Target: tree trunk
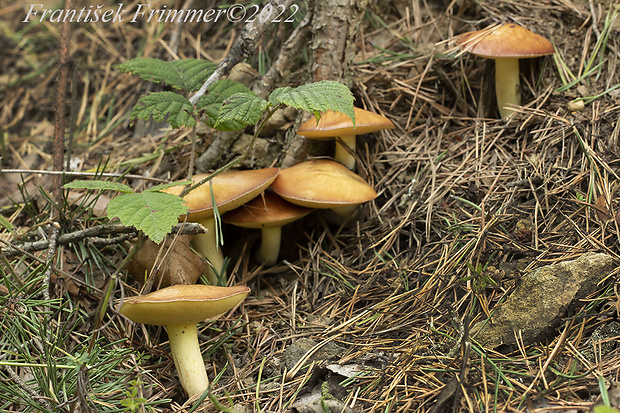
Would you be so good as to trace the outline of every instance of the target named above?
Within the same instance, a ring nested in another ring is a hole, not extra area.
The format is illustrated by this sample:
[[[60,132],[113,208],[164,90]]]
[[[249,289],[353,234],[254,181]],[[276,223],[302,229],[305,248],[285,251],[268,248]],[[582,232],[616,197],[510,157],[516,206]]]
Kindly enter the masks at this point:
[[[351,88],[352,82],[350,69],[356,53],[355,39],[369,0],[318,0],[310,2],[310,10],[312,14],[311,29],[311,38],[308,48],[310,55],[309,82],[327,80],[340,81]],[[293,136],[287,150],[281,166],[288,167],[305,160],[308,156],[319,155],[325,145],[317,140],[302,139],[297,136]]]

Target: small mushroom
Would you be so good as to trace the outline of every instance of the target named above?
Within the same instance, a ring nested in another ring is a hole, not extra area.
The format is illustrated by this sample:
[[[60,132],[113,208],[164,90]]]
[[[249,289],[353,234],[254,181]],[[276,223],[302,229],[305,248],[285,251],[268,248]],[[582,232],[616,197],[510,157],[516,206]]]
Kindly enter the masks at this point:
[[[519,58],[531,58],[554,54],[555,50],[552,44],[541,36],[515,24],[506,24],[501,26],[465,33],[457,36],[456,43],[465,50],[475,55],[495,60],[495,75],[497,103],[502,119],[507,117],[515,111],[507,106],[509,105],[519,106],[521,102],[520,80],[519,73]]]
[[[296,134],[312,139],[337,139],[334,159],[343,164],[352,170],[355,168],[355,158],[350,152],[355,152],[356,144],[356,136],[375,132],[386,129],[391,129],[395,127],[391,120],[382,115],[358,108],[354,108],[355,118],[355,126],[352,121],[346,114],[338,112],[328,111],[322,115],[318,121],[313,117],[301,125]]]
[[[294,204],[310,208],[325,209],[331,209],[338,217],[341,224],[353,218],[358,205],[376,198],[377,194],[374,189],[359,176],[338,162],[324,159],[316,159],[314,160],[306,161],[289,168],[283,169],[271,186],[272,190],[286,200]]]
[[[198,234],[192,239],[192,244],[198,253],[207,258],[211,265],[207,273],[207,277],[212,285],[218,285],[218,274],[225,278],[224,259],[221,249],[217,244],[215,235],[216,227],[213,204],[216,204],[219,215],[232,210],[254,198],[266,189],[275,179],[279,172],[279,168],[267,168],[257,170],[227,171],[215,176],[212,180],[189,192],[184,198],[189,208],[188,215],[188,222],[198,222],[208,230],[205,234]],[[166,189],[167,193],[180,194],[183,188],[181,185]],[[209,175],[201,174],[193,177],[194,182],[198,182]]]
[[[280,248],[282,227],[287,224],[303,217],[313,211],[312,209],[289,203],[274,193],[272,192],[266,192],[262,197],[260,196],[236,209],[225,214],[222,218],[224,222],[237,226],[248,228],[262,229],[262,239],[260,247],[256,254],[257,261],[268,266],[274,265],[277,261]]]
[[[197,333],[197,323],[211,317],[222,314],[238,305],[251,290],[246,286],[222,287],[195,284],[193,285],[175,285],[161,289],[146,295],[128,298],[123,303],[119,312],[134,322],[161,326],[165,326],[168,334],[171,353],[182,386],[190,398],[199,395],[210,385],[199,345]]]

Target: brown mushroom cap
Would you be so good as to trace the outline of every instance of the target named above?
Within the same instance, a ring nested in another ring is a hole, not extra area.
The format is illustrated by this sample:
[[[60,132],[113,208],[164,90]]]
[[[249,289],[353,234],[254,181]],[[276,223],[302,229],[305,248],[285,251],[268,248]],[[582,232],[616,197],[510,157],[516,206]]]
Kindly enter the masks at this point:
[[[266,168],[256,170],[226,171],[216,176],[209,182],[189,192],[184,198],[189,208],[188,220],[193,221],[214,216],[211,192],[211,186],[213,190],[213,195],[219,214],[232,210],[254,198],[274,181],[279,172],[279,168]],[[183,189],[183,186],[175,186],[165,190],[165,192],[179,195]],[[207,177],[209,174],[200,174],[193,177],[193,181],[197,182]]]
[[[343,206],[356,205],[375,199],[377,194],[372,187],[359,176],[338,162],[322,159],[303,162],[290,168],[283,169],[273,183],[271,187],[276,193],[289,202],[311,208],[335,208]]]
[[[312,212],[312,209],[290,203],[279,196],[272,192],[266,192],[263,197],[259,196],[247,203],[229,212],[222,216],[223,221],[230,224],[246,228],[262,228],[283,226],[300,218]]]
[[[211,286],[199,284],[191,285],[175,285],[161,289],[147,295],[132,297],[125,300],[119,312],[135,322],[146,324],[163,326],[189,324],[195,324],[207,318],[221,314],[233,308],[246,297],[251,290],[246,286],[223,287]]]
[[[390,129],[394,128],[394,124],[387,117],[359,108],[354,108],[355,118],[355,127],[352,121],[346,114],[338,112],[328,111],[321,116],[318,122],[314,116],[299,127],[297,134],[308,138],[319,139],[333,139],[338,136],[351,135],[358,135],[370,133],[385,129]]]
[[[506,24],[501,26],[465,33],[457,36],[456,43],[469,52],[482,57],[494,59],[501,58],[530,58],[554,54],[555,52],[552,44],[546,39],[541,36],[515,24]]]

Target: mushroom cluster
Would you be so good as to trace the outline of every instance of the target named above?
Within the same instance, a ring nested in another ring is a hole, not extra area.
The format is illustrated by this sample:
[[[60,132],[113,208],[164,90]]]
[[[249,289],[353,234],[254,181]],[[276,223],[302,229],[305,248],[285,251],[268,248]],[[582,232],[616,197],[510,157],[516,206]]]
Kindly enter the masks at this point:
[[[225,262],[221,249],[218,244],[216,234],[215,207],[219,215],[232,210],[246,203],[259,195],[274,181],[279,172],[279,168],[265,168],[267,169],[236,171],[227,171],[217,175],[205,184],[189,192],[184,198],[189,209],[187,216],[187,221],[200,223],[207,229],[206,233],[197,235],[192,239],[192,244],[196,251],[208,260],[210,265],[207,273],[207,277],[212,285],[218,285],[218,279],[226,279]],[[183,190],[184,186],[173,186],[165,191],[178,195]],[[209,175],[202,174],[194,176],[194,182],[199,182]]]
[[[193,268],[191,252],[186,240],[178,240],[175,250],[169,252],[185,262],[177,266],[165,266],[156,286],[171,285],[148,294],[129,298],[122,303],[120,313],[135,322],[163,326],[167,329],[172,359],[176,367],[182,387],[191,398],[201,394],[210,386],[197,338],[197,323],[232,309],[246,297],[250,290],[246,286],[222,287],[217,284],[227,285],[225,261],[217,235],[217,216],[225,223],[247,228],[262,229],[262,242],[256,253],[257,262],[269,266],[277,263],[281,240],[281,227],[308,215],[318,208],[332,210],[340,224],[356,217],[357,206],[378,197],[376,191],[358,175],[352,172],[351,156],[346,166],[333,160],[321,159],[309,160],[286,169],[272,168],[222,172],[190,191],[183,197],[189,212],[181,219],[199,223],[205,227],[207,233],[195,235],[191,242],[195,251],[210,263],[205,272],[211,285],[192,284],[197,282],[196,274],[189,276]],[[372,132],[394,126],[387,118],[356,109],[356,127],[343,114],[327,113],[315,127],[325,127],[329,136],[338,136],[344,141],[349,141],[348,136],[352,136],[354,145],[355,134]],[[132,264],[132,271],[137,278],[144,278],[159,252],[160,246],[149,244],[138,253],[140,259]],[[168,187],[165,192],[178,195],[183,191],[184,185]],[[193,182],[205,180],[208,175],[194,175]],[[343,153],[343,149],[337,149],[338,154]],[[309,122],[305,129],[312,129]]]
[[[326,111],[318,121],[314,117],[300,126],[297,134],[314,139],[337,139],[335,158],[337,162],[329,160],[319,160],[307,161],[286,169],[270,168],[256,170],[228,171],[218,174],[206,183],[194,189],[183,197],[189,208],[186,219],[191,222],[198,222],[206,228],[206,234],[195,235],[191,246],[210,263],[206,277],[213,286],[226,280],[225,260],[216,236],[217,232],[215,215],[222,215],[223,222],[242,227],[262,229],[262,242],[256,254],[257,262],[266,265],[273,265],[277,262],[282,226],[308,215],[314,209],[331,209],[336,217],[336,222],[342,224],[355,218],[358,205],[376,198],[377,194],[360,176],[351,171],[355,166],[355,136],[395,127],[387,117],[354,107],[355,123],[344,113]],[[164,191],[179,195],[184,186],[173,186]],[[194,183],[203,180],[207,175],[194,176]]]

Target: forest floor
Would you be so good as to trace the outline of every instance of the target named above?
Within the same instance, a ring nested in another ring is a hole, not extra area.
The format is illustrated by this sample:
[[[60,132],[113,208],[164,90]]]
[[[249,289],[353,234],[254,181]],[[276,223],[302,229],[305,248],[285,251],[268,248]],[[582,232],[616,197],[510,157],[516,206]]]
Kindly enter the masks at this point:
[[[616,269],[605,276],[587,296],[575,300],[559,319],[544,327],[533,341],[517,335],[498,347],[479,342],[469,327],[490,317],[519,287],[526,275],[545,265],[577,259],[588,252],[607,253],[616,268],[620,257],[620,213],[617,192],[620,182],[620,24],[618,4],[599,0],[491,1],[393,1],[370,5],[358,34],[350,85],[358,106],[386,115],[397,127],[359,139],[357,172],[377,190],[378,198],[364,206],[356,225],[340,229],[316,213],[290,227],[283,237],[282,261],[267,270],[255,264],[251,254],[259,237],[255,232],[225,227],[224,251],[230,259],[229,284],[246,284],[253,290],[238,309],[202,326],[200,337],[217,408],[210,403],[197,407],[185,398],[170,357],[165,329],[135,325],[115,313],[120,297],[140,293],[138,282],[116,270],[130,248],[130,240],[107,234],[49,247],[55,216],[63,235],[108,222],[95,200],[114,195],[107,193],[53,207],[54,180],[44,173],[1,173],[0,182],[0,304],[0,411],[132,411],[179,412],[224,410],[234,405],[237,411],[354,411],[358,412],[459,411],[589,411],[596,402],[620,408],[620,329],[600,330],[619,321],[620,303]],[[222,59],[240,27],[232,24],[143,24],[75,24],[70,39],[69,82],[73,87],[70,170],[139,175],[171,181],[185,178],[192,150],[191,129],[159,131],[142,122],[138,131],[128,118],[138,97],[155,87],[114,67],[134,57]],[[2,169],[48,170],[52,167],[61,23],[23,24],[26,6],[0,0],[0,145]],[[553,41],[556,55],[521,61],[523,106],[507,119],[497,119],[492,62],[459,51],[453,36],[502,22],[517,23]],[[264,74],[295,24],[279,26],[264,36],[257,54],[248,59],[250,78]],[[267,147],[276,148],[276,167],[302,117],[295,115],[260,136]],[[284,77],[292,87],[304,83],[307,68],[304,49]],[[7,246],[43,239],[45,249],[8,255]],[[203,153],[214,139],[214,131],[199,127],[198,153]],[[125,178],[121,181],[140,191],[154,184],[150,180]],[[98,309],[109,297],[109,305],[99,324]],[[216,7],[216,1],[195,2],[203,8]],[[255,166],[260,160],[252,157],[243,167]]]

